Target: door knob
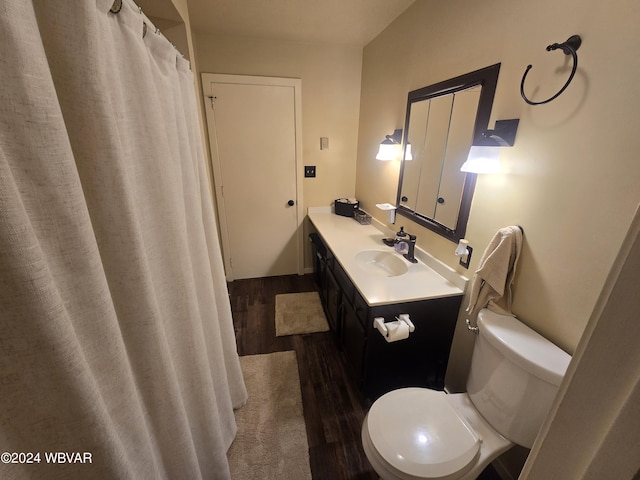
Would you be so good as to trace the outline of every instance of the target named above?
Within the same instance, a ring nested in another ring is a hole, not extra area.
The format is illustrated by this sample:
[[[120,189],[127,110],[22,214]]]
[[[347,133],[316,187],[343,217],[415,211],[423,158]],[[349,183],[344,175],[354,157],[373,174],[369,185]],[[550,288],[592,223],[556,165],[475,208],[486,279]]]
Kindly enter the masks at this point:
[[[287,202],[288,206],[294,206],[295,203],[294,200],[290,200]]]

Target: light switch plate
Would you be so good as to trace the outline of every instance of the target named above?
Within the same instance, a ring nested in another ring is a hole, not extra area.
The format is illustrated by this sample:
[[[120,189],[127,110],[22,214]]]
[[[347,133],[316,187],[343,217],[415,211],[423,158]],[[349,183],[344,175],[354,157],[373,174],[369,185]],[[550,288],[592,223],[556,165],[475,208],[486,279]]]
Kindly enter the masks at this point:
[[[307,178],[311,178],[316,176],[316,166],[305,166],[304,169],[304,176]]]

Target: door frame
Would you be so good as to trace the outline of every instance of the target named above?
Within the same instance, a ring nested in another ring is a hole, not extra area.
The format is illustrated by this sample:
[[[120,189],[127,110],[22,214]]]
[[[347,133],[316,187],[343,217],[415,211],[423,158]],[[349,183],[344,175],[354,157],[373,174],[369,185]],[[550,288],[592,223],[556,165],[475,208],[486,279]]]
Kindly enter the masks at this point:
[[[301,79],[297,78],[271,77],[206,73],[202,73],[201,75],[206,114],[211,107],[213,100],[212,83],[242,84],[247,85],[278,86],[292,87],[294,92],[295,153],[296,203],[296,222],[297,271],[298,275],[304,275],[304,254],[303,231],[304,210],[303,205],[303,173],[304,175],[302,140],[302,120]],[[216,208],[218,215],[221,241],[226,278],[229,282],[234,280],[233,269],[230,260],[230,244],[222,180],[222,175],[215,126],[210,124],[207,114],[206,123],[209,140],[209,154],[213,175],[216,203]]]

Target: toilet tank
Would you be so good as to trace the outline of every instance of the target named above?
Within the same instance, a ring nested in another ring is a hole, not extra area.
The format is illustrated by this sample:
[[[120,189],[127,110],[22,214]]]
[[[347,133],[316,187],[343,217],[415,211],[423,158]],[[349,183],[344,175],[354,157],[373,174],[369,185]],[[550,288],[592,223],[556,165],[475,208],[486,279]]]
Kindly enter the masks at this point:
[[[571,358],[567,353],[513,317],[502,315],[484,309],[479,312],[478,319],[479,332],[475,344],[470,372],[467,384],[467,392],[477,410],[498,432],[511,441],[527,448],[531,448],[539,430],[548,413]]]

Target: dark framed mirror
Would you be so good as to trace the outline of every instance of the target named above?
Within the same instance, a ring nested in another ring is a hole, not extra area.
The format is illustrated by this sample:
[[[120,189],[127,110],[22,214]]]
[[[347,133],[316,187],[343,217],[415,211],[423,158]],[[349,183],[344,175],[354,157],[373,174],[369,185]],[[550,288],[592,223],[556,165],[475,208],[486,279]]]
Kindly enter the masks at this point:
[[[476,180],[476,174],[460,172],[460,168],[467,158],[470,146],[481,141],[483,130],[487,131],[500,67],[500,63],[491,66],[409,92],[408,97],[403,141],[404,151],[401,165],[396,205],[397,213],[455,242],[464,237]]]

